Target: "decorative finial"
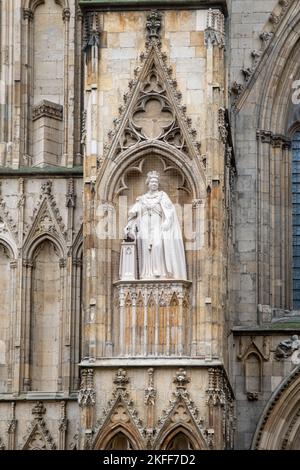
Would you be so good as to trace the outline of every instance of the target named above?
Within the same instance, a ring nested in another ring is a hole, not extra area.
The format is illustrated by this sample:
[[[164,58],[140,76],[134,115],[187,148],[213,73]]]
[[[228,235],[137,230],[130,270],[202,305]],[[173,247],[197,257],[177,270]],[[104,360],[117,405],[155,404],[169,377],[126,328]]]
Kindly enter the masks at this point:
[[[182,368],[180,368],[176,373],[176,374],[173,381],[176,385],[177,390],[180,389],[185,389],[187,384],[191,381],[190,380],[187,376],[187,375],[186,371]]]
[[[146,26],[148,31],[148,40],[150,41],[154,40],[159,41],[160,39],[160,32],[162,24],[161,25],[162,16],[160,12],[156,10],[154,11],[153,11],[148,15],[147,20]]]
[[[116,385],[117,390],[125,390],[127,385],[129,382],[129,378],[128,378],[126,370],[125,370],[121,368],[117,371],[114,381],[115,386]]]

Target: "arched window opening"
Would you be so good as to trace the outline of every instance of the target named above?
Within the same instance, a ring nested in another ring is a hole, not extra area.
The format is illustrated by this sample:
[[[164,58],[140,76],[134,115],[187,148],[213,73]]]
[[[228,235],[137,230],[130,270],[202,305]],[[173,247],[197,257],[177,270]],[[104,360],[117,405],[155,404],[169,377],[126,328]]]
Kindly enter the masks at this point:
[[[292,142],[292,213],[293,235],[293,309],[300,309],[300,131],[297,131],[294,135]]]
[[[107,445],[106,450],[134,450],[134,449],[130,441],[126,435],[121,432],[118,432],[109,442]]]
[[[188,438],[183,432],[179,432],[170,442],[166,448],[166,450],[194,450],[194,448],[192,444]]]
[[[31,346],[30,350],[31,358],[31,390],[52,392],[57,391],[58,370],[59,358],[59,333],[61,290],[59,255],[54,244],[47,240],[39,245],[35,253],[33,274],[32,279],[32,289],[31,298],[32,302],[31,321]]]

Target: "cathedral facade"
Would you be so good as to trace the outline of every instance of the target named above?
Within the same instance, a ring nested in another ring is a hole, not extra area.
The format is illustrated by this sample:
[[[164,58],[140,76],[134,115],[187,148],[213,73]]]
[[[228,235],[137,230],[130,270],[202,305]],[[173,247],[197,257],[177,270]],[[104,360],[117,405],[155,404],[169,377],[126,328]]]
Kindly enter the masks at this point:
[[[300,449],[300,78],[300,0],[140,0],[0,0],[0,449],[5,450],[153,450]]]

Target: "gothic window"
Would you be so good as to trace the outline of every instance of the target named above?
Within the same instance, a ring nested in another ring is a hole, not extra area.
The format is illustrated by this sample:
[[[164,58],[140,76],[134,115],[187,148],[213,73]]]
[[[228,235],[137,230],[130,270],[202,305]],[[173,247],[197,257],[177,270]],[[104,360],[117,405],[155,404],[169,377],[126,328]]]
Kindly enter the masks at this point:
[[[133,447],[130,441],[127,436],[121,432],[118,432],[111,440],[108,444],[106,448],[106,450],[133,450]]]
[[[63,105],[64,52],[64,27],[61,8],[54,0],[48,0],[40,5],[39,5],[34,14],[34,45],[33,49],[34,63],[34,105],[38,104],[43,99]]]
[[[167,447],[166,450],[193,450],[193,446],[188,438],[183,432],[179,432],[170,442]]]
[[[292,213],[293,215],[292,219],[293,227],[293,309],[300,309],[300,131],[295,133],[292,143],[292,187],[293,209]]]
[[[31,143],[30,153],[33,159],[32,163],[37,166],[46,165],[61,165],[63,134],[64,83],[65,29],[62,14],[62,7],[54,0],[46,0],[39,3],[34,12],[32,50],[31,55],[33,64],[31,90],[31,102],[32,108],[30,114],[32,118],[32,132],[29,132]]]
[[[32,284],[32,305],[31,328],[31,389],[34,391],[43,391],[52,392],[57,391],[57,387],[59,356],[59,337],[60,303],[61,290],[59,257],[55,247],[51,242],[45,240],[38,248],[35,254]]]

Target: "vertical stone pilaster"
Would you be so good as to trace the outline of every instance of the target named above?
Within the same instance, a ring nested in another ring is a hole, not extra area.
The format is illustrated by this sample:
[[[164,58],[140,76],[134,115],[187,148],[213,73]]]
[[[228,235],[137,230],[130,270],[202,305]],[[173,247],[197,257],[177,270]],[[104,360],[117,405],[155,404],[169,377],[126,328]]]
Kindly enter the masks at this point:
[[[82,369],[81,374],[81,384],[78,396],[78,403],[81,409],[81,441],[80,445],[81,449],[89,450],[91,449],[92,431],[94,425],[95,413],[96,393],[94,387],[94,373],[93,369]]]
[[[66,450],[66,436],[68,428],[68,421],[66,411],[66,405],[67,405],[65,401],[60,402],[60,409],[59,430],[59,445],[58,449],[61,450]]]
[[[22,383],[22,390],[26,392],[30,390],[31,385],[30,356],[30,344],[32,312],[32,279],[34,266],[34,262],[29,260],[23,260],[23,285],[24,305],[22,313],[23,315],[21,334],[21,343],[24,345],[21,351]]]
[[[207,313],[210,318],[206,324],[206,358],[218,358],[223,352],[223,337],[222,332],[224,313],[223,306],[225,289],[223,275],[223,268],[226,257],[226,245],[227,241],[223,234],[224,208],[223,196],[225,147],[227,140],[227,131],[225,121],[225,108],[226,104],[224,95],[226,79],[224,71],[225,67],[224,55],[225,37],[224,16],[220,10],[209,9],[207,16],[207,25],[205,33],[207,72],[206,76],[207,110],[206,133],[208,137],[206,144],[208,150],[207,163],[207,177],[210,189],[210,206],[207,213],[211,234],[211,243],[205,271],[212,274],[206,277],[207,283],[207,297],[212,299]],[[211,333],[207,334],[210,328]]]
[[[59,260],[60,274],[60,314],[59,337],[60,338],[59,345],[59,356],[57,388],[58,391],[68,390],[69,386],[70,361],[69,326],[70,324],[68,316],[67,307],[67,267],[68,259],[62,258]]]
[[[11,406],[11,419],[8,424],[7,428],[8,440],[8,450],[15,450],[16,448],[16,440],[17,422],[15,413],[16,403],[12,401]]]

